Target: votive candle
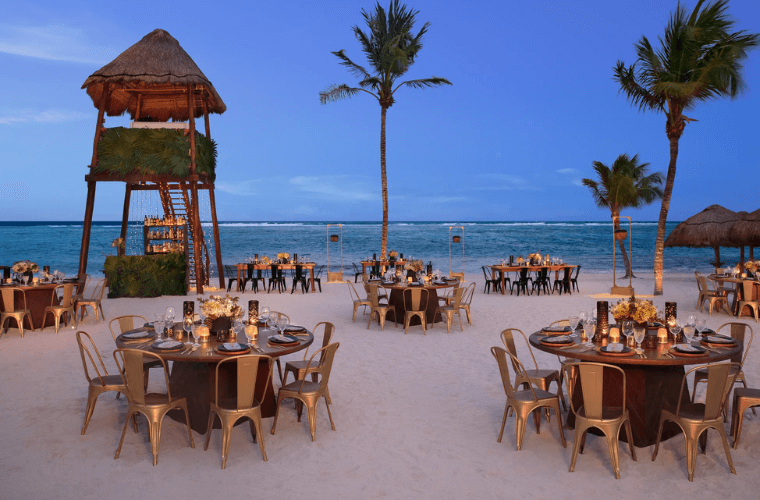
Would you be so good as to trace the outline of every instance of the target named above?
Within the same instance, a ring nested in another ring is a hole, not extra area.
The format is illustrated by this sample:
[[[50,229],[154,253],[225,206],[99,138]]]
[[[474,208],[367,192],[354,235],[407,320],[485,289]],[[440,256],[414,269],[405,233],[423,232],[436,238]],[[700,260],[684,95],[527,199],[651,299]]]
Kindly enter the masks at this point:
[[[620,332],[619,328],[615,327],[610,328],[609,337],[609,342],[612,343],[619,343],[620,339]]]
[[[664,327],[659,327],[657,331],[657,336],[659,345],[660,344],[666,344],[668,341],[668,333],[666,328]]]

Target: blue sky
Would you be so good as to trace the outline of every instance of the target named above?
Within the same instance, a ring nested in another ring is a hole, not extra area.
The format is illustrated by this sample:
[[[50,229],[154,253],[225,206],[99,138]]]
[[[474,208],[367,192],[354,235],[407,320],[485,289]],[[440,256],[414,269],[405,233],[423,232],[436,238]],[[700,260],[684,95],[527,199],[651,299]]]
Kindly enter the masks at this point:
[[[380,220],[379,105],[368,95],[320,106],[317,93],[330,84],[357,82],[330,52],[344,49],[355,62],[366,64],[351,27],[362,22],[361,9],[372,9],[374,2],[354,1],[222,2],[13,2],[6,5],[0,24],[0,149],[3,155],[0,220],[81,220],[87,191],[84,179],[91,154],[97,112],[81,85],[87,77],[157,27],[169,31],[203,70],[228,106],[227,113],[211,116],[211,136],[218,142],[217,207],[220,220]],[[391,220],[602,220],[610,214],[596,207],[579,179],[592,176],[591,161],[610,163],[621,153],[637,154],[655,170],[666,172],[669,153],[662,115],[638,113],[618,91],[611,69],[618,59],[634,62],[634,43],[644,34],[654,42],[662,33],[676,1],[481,2],[416,0],[407,4],[420,11],[418,27],[427,20],[432,24],[409,78],[444,76],[455,85],[425,90],[401,89],[388,113],[387,161]],[[752,51],[745,65],[746,92],[736,100],[722,100],[700,105],[688,115],[700,121],[689,124],[680,142],[678,169],[669,219],[682,220],[715,202],[734,210],[755,210],[760,205],[758,115],[760,108],[760,51]],[[121,183],[98,184],[95,220],[120,220],[124,187]],[[739,29],[760,32],[760,1],[731,0],[729,10]],[[639,220],[657,220],[658,203],[627,214]],[[105,126],[128,125],[128,117],[109,117]]]

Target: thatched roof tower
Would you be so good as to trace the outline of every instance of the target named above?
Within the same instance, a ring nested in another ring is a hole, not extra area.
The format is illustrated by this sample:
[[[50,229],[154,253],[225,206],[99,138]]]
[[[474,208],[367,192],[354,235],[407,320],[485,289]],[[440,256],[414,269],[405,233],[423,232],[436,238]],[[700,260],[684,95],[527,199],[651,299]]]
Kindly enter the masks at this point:
[[[105,113],[110,116],[118,116],[128,111],[132,119],[148,116],[163,121],[184,121],[189,119],[187,98],[185,92],[189,85],[193,85],[195,92],[193,107],[193,116],[198,118],[204,115],[204,105],[208,113],[224,113],[226,106],[210,81],[175,39],[166,30],[156,29],[123,52],[115,59],[88,77],[82,87],[92,99],[95,107],[99,108],[106,82],[109,87]]]
[[[734,212],[716,204],[709,207],[676,226],[665,241],[665,247],[686,247],[695,248],[710,247],[715,249],[715,262],[720,262],[719,247],[735,247],[739,246],[731,241],[729,234],[732,225],[742,219],[746,212]]]

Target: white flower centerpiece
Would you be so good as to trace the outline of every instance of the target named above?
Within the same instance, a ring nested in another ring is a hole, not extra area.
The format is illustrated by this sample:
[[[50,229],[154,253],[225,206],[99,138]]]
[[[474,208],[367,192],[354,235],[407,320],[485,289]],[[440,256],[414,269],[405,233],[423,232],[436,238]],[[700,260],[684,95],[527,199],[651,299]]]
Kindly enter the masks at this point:
[[[208,299],[198,298],[201,313],[206,316],[205,322],[211,332],[216,333],[230,330],[232,321],[243,316],[243,308],[237,303],[239,298],[228,295],[224,297],[216,295],[210,295]]]

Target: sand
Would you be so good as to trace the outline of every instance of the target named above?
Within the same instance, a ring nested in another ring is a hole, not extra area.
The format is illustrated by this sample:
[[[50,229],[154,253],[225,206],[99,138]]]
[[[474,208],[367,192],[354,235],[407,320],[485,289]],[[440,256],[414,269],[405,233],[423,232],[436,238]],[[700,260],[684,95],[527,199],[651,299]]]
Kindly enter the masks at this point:
[[[530,423],[521,452],[515,449],[515,417],[509,418],[502,443],[496,442],[505,401],[498,370],[488,348],[500,344],[499,331],[510,326],[531,333],[555,320],[595,307],[593,295],[609,293],[611,275],[581,275],[581,293],[559,296],[505,296],[483,293],[482,279],[472,275],[478,285],[473,301],[473,324],[447,332],[440,323],[424,337],[420,327],[412,327],[407,335],[390,323],[382,333],[375,323],[367,330],[367,315],[352,323],[350,295],[345,284],[323,284],[323,294],[243,294],[290,315],[293,322],[310,328],[323,319],[336,324],[335,341],[340,342],[330,383],[335,431],[331,431],[323,403],[318,408],[316,443],[311,441],[306,420],[298,424],[291,402],[282,410],[276,436],[269,433],[273,419],[263,420],[268,462],[264,462],[245,425],[234,429],[227,470],[221,470],[221,432],[215,431],[208,451],[203,450],[204,436],[194,433],[196,449],[190,449],[184,426],[170,419],[164,421],[158,466],[153,467],[144,420],[138,434],[128,432],[120,459],[114,460],[127,403],[109,394],[100,397],[86,435],[80,435],[88,388],[72,329],[29,332],[22,339],[13,328],[0,341],[0,499],[90,498],[424,498],[755,498],[760,484],[760,418],[747,411],[740,449],[731,452],[738,475],[730,474],[717,432],[709,433],[707,454],[698,456],[694,483],[687,481],[684,437],[678,436],[662,443],[656,462],[651,461],[652,448],[637,448],[638,462],[633,462],[624,444],[620,446],[621,480],[615,480],[604,439],[591,435],[573,473],[568,472],[574,433],[566,430],[568,448],[562,448],[556,426],[543,424],[540,436]],[[661,311],[666,300],[677,302],[681,319],[694,311],[697,289],[692,275],[666,275],[664,296],[653,299]],[[151,317],[171,304],[180,311],[183,297],[104,300],[106,317],[135,313]],[[116,369],[111,354],[114,347],[106,322],[96,323],[92,314],[79,327],[92,335],[112,372]],[[760,387],[759,346],[753,346],[744,369],[750,386]],[[726,314],[698,314],[713,329],[730,320]],[[557,358],[535,351],[540,366],[558,368]],[[642,294],[652,294],[652,279],[635,279],[634,286]],[[158,389],[159,377],[151,376],[151,387]]]

